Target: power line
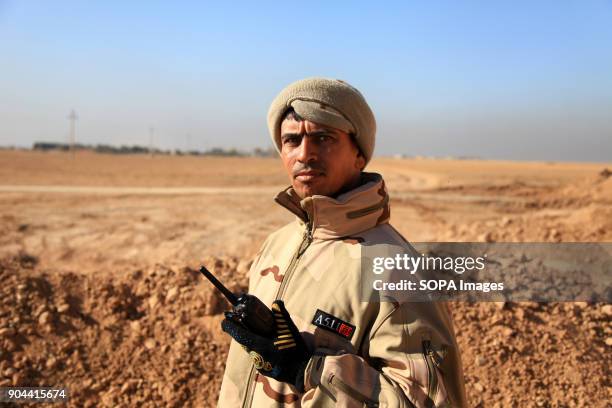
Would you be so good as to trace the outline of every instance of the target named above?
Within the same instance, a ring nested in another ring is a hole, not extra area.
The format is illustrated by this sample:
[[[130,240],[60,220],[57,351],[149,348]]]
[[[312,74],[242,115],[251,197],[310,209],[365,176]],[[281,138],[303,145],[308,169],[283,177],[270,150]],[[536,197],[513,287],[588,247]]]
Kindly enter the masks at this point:
[[[73,158],[74,158],[75,152],[76,133],[75,132],[76,127],[75,125],[78,118],[78,117],[74,109],[72,109],[68,117],[70,121],[70,150]]]
[[[150,127],[149,130],[149,154],[152,159],[153,156],[153,145],[154,129],[155,131],[154,127]]]

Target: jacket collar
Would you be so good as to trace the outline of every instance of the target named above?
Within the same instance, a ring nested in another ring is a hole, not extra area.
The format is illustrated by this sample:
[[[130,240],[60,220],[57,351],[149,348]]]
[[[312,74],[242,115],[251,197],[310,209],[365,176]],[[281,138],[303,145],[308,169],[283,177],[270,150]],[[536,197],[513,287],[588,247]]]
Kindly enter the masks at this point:
[[[380,174],[363,172],[362,177],[362,185],[335,198],[319,195],[308,197],[301,200],[291,186],[277,194],[275,201],[296,215],[301,224],[311,224],[312,236],[319,239],[334,239],[348,236],[362,232],[383,223],[387,223],[390,217],[389,198],[383,178]]]

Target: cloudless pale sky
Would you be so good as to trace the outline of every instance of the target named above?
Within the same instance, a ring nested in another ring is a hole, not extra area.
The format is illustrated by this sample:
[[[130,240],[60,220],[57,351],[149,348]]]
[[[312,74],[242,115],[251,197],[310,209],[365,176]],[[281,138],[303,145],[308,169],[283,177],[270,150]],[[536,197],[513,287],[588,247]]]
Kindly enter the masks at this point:
[[[76,139],[81,143],[148,144],[148,128],[155,127],[155,145],[162,148],[199,149],[218,147],[248,148],[270,146],[265,119],[270,100],[289,82],[313,75],[344,79],[362,91],[376,114],[378,125],[376,154],[479,156],[483,158],[533,160],[612,161],[612,1],[500,1],[296,2],[12,1],[0,0],[0,145],[30,146],[35,141],[68,141],[68,114],[73,107],[79,116]]]

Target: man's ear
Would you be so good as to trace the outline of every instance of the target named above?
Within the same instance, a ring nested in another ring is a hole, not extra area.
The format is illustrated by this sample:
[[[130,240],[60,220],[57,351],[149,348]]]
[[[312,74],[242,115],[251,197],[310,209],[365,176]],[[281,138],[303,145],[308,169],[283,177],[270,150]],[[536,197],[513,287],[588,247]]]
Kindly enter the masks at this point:
[[[358,154],[356,159],[355,166],[362,172],[366,164],[366,162],[365,158],[359,149],[358,150]]]
[[[365,157],[362,152],[357,142],[356,137],[353,133],[349,133],[350,138],[353,144],[357,151],[357,158],[355,163],[355,167],[362,171],[366,165],[366,161]]]

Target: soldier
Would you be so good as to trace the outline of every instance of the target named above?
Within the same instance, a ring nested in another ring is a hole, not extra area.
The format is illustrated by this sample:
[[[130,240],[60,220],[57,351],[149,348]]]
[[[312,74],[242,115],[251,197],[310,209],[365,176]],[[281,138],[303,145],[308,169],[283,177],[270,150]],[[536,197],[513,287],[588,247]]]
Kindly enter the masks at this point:
[[[269,131],[292,184],[275,197],[275,201],[296,216],[295,220],[272,234],[266,239],[249,272],[249,293],[259,297],[273,312],[275,319],[273,334],[266,337],[253,332],[229,317],[222,322],[222,329],[235,339],[231,344],[218,403],[218,407],[433,407],[462,407],[466,405],[461,363],[449,312],[444,303],[365,302],[360,291],[361,257],[366,246],[401,247],[411,254],[416,251],[390,224],[389,197],[381,175],[363,171],[373,154],[376,124],[373,114],[361,93],[344,81],[321,78],[310,78],[290,84],[273,101],[268,113]]]

